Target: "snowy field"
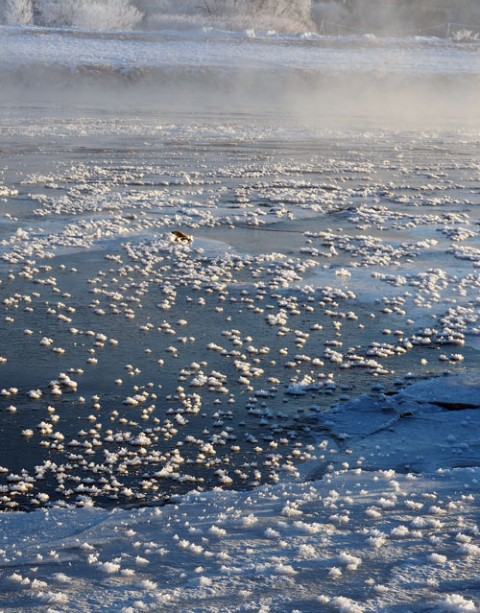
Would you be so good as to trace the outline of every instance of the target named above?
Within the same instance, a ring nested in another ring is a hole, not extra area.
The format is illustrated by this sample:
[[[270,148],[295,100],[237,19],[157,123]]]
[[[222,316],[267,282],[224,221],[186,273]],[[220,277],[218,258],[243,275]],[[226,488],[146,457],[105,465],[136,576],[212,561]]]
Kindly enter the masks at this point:
[[[301,34],[205,28],[116,32],[30,26],[0,26],[0,451],[0,610],[5,611],[340,611],[480,611],[479,447],[480,409],[480,124],[478,117],[480,42],[430,38],[326,37],[310,32]]]

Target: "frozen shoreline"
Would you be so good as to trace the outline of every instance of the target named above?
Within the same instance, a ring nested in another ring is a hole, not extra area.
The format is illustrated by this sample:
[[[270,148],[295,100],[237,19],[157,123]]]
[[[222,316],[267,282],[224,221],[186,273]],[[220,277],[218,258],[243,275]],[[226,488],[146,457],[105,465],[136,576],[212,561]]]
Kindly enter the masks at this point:
[[[13,68],[34,62],[50,66],[68,66],[72,70],[85,66],[102,68],[117,67],[123,70],[159,67],[205,67],[279,70],[283,69],[320,70],[325,73],[373,73],[380,71],[407,76],[418,75],[442,75],[477,76],[480,63],[477,52],[480,42],[474,40],[470,45],[437,39],[368,39],[361,37],[354,39],[319,38],[312,39],[264,38],[208,35],[203,32],[197,36],[177,34],[143,34],[113,35],[64,29],[33,28],[27,29],[0,26],[0,48],[3,67]]]
[[[134,510],[64,509],[41,510],[31,514],[2,514],[1,568],[2,610],[13,611],[30,605],[56,611],[76,611],[99,607],[128,612],[136,610],[221,611],[347,611],[351,612],[404,610],[477,611],[479,578],[477,568],[480,509],[477,494],[480,468],[442,468],[442,456],[430,451],[431,466],[427,472],[400,474],[392,470],[362,470],[363,460],[350,455],[351,467],[332,469],[319,481],[296,482],[289,480],[249,492],[214,492],[188,495],[165,507]],[[445,378],[441,387],[436,382],[415,384],[400,395],[412,399],[420,392],[423,405],[431,394],[437,402],[440,397],[450,398],[457,386],[456,378]],[[478,405],[478,376],[471,380],[471,401]],[[447,444],[452,448],[455,425],[446,423]],[[439,431],[429,431],[432,440],[441,441]],[[425,449],[425,440],[417,440],[418,450]],[[328,455],[327,440],[318,446]],[[418,429],[408,435],[411,443]],[[401,410],[411,407],[406,401]]]

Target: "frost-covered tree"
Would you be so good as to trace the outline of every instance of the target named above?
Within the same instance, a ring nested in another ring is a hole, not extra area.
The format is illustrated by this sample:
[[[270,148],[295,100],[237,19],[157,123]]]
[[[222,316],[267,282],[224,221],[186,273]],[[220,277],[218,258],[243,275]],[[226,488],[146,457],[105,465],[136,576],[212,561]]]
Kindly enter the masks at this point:
[[[244,13],[255,16],[270,16],[273,18],[283,17],[288,18],[292,17],[307,22],[310,20],[311,10],[311,0],[292,0],[288,1],[276,0],[203,0],[201,6],[204,12],[213,15],[221,15],[230,12]]]
[[[279,30],[296,32],[314,28],[311,19],[312,0],[133,0],[137,6],[146,16],[146,23],[152,27],[162,27],[168,24],[169,17],[172,25],[184,25],[188,27],[206,25],[238,30],[244,28]]]
[[[32,0],[5,0],[4,14],[3,16],[5,23],[10,24],[27,25],[33,23],[33,7]]]
[[[106,30],[128,30],[136,26],[142,20],[142,15],[138,9],[130,4],[129,0],[37,0],[36,9],[42,23],[46,25],[63,26],[74,26],[87,29]]]
[[[57,26],[69,26],[99,30],[128,30],[138,26],[143,16],[141,12],[127,0],[0,0],[5,3],[2,11],[0,7],[0,16],[5,23],[22,25],[33,23],[38,25]]]
[[[212,26],[230,29],[263,29],[296,32],[314,28],[311,18],[311,10],[312,0],[0,0],[0,21],[13,24],[22,24],[33,23],[37,25],[55,26],[70,26],[96,30],[128,30],[139,26],[156,28],[182,26],[191,27]]]

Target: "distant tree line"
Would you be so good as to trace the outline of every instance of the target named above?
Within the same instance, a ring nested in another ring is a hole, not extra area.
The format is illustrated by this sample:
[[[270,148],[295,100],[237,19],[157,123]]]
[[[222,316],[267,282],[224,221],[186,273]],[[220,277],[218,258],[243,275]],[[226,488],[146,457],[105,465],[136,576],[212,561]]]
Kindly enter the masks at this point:
[[[140,23],[143,17],[142,13],[128,0],[0,0],[0,22],[15,25],[27,25],[31,24],[46,26],[74,26],[89,29],[132,29]]]
[[[170,18],[172,26],[196,27],[201,24],[234,29],[249,28],[262,30],[266,29],[295,32],[316,30],[326,34],[371,33],[392,35],[414,33],[430,35],[449,35],[458,28],[472,28],[473,32],[480,33],[480,0],[0,0],[0,22],[12,24],[30,24],[58,26],[70,26],[97,29],[163,28]]]

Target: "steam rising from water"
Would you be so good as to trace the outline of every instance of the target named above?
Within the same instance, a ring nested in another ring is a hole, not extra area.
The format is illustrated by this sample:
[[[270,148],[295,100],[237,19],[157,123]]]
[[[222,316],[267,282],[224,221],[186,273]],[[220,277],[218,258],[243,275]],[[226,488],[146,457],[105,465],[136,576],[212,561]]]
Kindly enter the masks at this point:
[[[356,22],[359,28],[380,27],[380,16],[384,23],[407,24],[405,7],[395,13],[383,11],[375,21],[362,0],[352,4],[348,11],[343,3],[275,0],[85,0],[5,0],[0,19],[10,24],[37,24],[56,28],[0,28],[0,80],[3,100],[30,104],[45,101],[84,105],[96,108],[137,110],[234,111],[288,115],[328,127],[346,123],[352,126],[371,123],[404,127],[408,124],[477,121],[477,102],[480,92],[480,43],[473,30],[456,36],[457,40],[433,38],[386,38],[352,35],[341,37],[322,36],[312,30],[328,30],[328,24]],[[476,5],[466,2],[457,16],[449,10],[442,18],[473,19]],[[428,13],[409,13],[407,23],[420,25]],[[430,18],[442,15],[431,11]]]
[[[316,1],[312,7],[313,18],[317,25],[323,32],[342,35],[366,32],[387,35],[407,35],[412,34],[434,36],[448,36],[467,28],[472,36],[477,36],[480,32],[480,4],[475,0],[463,0],[459,2],[450,2],[439,0],[423,0],[419,2],[409,2],[402,0],[385,2],[372,0],[356,0],[352,2],[329,1]]]
[[[407,78],[401,76],[363,75],[347,74],[335,76],[307,70],[281,73],[262,69],[254,70],[239,69],[222,70],[212,67],[189,67],[161,68],[147,67],[124,72],[111,66],[85,66],[72,70],[62,66],[37,67],[25,66],[1,80],[11,100],[26,103],[54,102],[58,104],[66,103],[100,109],[169,112],[173,110],[186,113],[203,112],[222,113],[227,110],[233,113],[264,113],[276,117],[280,124],[287,118],[301,118],[302,122],[333,128],[346,125],[362,129],[375,125],[397,128],[418,127],[419,123],[426,127],[439,127],[438,123],[449,122],[453,128],[457,123],[476,122],[480,85],[480,77],[467,79],[454,76],[439,76]]]
[[[24,104],[48,102],[73,104],[108,110],[168,111],[259,112],[284,117],[288,115],[328,127],[334,127],[340,123],[356,127],[372,123],[404,127],[408,124],[477,121],[480,86],[480,43],[466,46],[445,41],[403,41],[372,39],[252,39],[213,33],[156,35],[137,33],[120,35],[81,32],[24,30],[20,32],[0,29],[0,77],[3,99]]]

